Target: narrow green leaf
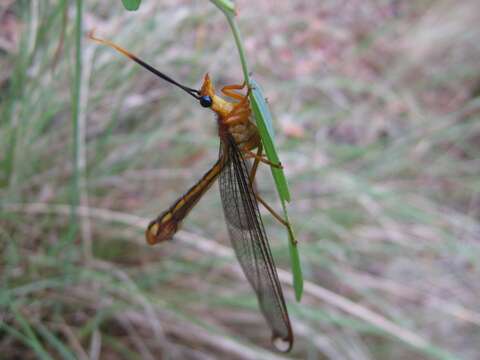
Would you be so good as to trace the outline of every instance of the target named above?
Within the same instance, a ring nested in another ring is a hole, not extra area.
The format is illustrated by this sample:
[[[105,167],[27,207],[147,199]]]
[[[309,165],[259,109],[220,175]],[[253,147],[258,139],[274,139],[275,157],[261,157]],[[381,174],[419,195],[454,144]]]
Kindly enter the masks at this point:
[[[268,159],[275,163],[279,163],[279,157],[273,142],[274,134],[272,122],[272,117],[260,86],[252,77],[250,80],[252,88],[252,94],[251,98],[252,102],[252,108],[265,150]],[[287,182],[283,170],[271,167],[272,173],[278,192],[281,199],[288,202],[290,201],[290,195]]]
[[[122,0],[122,2],[125,8],[130,11],[135,11],[139,8],[141,1],[142,0]]]
[[[297,301],[300,301],[303,293],[303,277],[297,243],[291,224],[288,218],[288,213],[286,205],[290,200],[290,195],[287,182],[283,170],[271,167],[271,170],[282,205],[284,217],[288,225],[289,246],[289,250],[293,280],[293,284]],[[274,145],[274,134],[272,117],[267,103],[260,86],[254,79],[250,78],[250,82],[252,87],[251,100],[252,108],[267,157],[271,162],[280,163],[278,154]]]
[[[293,278],[293,284],[296,298],[297,302],[300,302],[303,292],[304,285],[303,276],[296,238],[291,224],[288,215],[287,207],[286,202],[281,200],[284,216],[284,218],[288,224],[287,229],[289,237],[289,250],[291,266]]]
[[[288,227],[289,239],[289,250],[291,266],[293,277],[293,284],[295,292],[295,295],[297,302],[300,302],[303,292],[304,285],[300,259],[297,245],[294,233],[292,228],[290,222],[288,222],[289,228]],[[287,214],[286,208],[284,206],[284,214]]]

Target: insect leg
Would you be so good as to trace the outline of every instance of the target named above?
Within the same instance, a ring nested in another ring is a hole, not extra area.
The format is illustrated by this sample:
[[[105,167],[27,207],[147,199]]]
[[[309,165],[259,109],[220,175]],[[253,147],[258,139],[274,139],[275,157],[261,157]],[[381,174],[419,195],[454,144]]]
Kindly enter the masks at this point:
[[[249,178],[250,186],[252,187],[254,195],[258,202],[262,204],[272,215],[277,220],[283,225],[289,229],[290,226],[288,222],[283,219],[271,206],[266,203],[266,201],[261,198],[257,191],[253,186],[255,178],[259,163],[263,160],[262,153],[263,148],[260,142],[257,149],[257,154],[252,153],[251,151],[247,151],[247,153],[251,153],[255,159],[250,172]],[[281,166],[281,164],[274,164],[270,162],[270,166],[279,165]]]
[[[246,82],[243,82],[243,84],[238,84],[228,85],[222,88],[221,91],[223,94],[230,97],[238,100],[242,100],[244,97],[244,95],[239,94],[232,90],[239,90],[243,89],[246,85]]]
[[[254,163],[253,163],[249,177],[250,185],[253,188],[254,181],[258,167],[258,166],[260,162],[259,158],[255,157]],[[261,142],[258,146],[256,155],[259,157],[261,157],[262,151],[262,145]]]
[[[293,234],[293,231],[291,227],[290,223],[283,218],[271,207],[270,207],[266,201],[262,199],[258,193],[254,191],[254,195],[255,195],[257,201],[265,207],[272,215],[272,216],[284,226],[286,227],[290,235],[290,240],[295,238]],[[293,246],[297,244],[297,241],[293,240],[292,242]]]
[[[246,153],[246,159],[254,158],[255,160],[263,163],[275,168],[282,169],[283,169],[283,167],[281,163],[274,163],[267,159],[265,156],[261,155],[257,152],[257,154],[256,154],[249,150],[243,152]]]
[[[251,112],[247,96],[246,96],[238,103],[237,103],[227,116],[224,118],[224,123],[230,126],[234,125],[247,123],[249,120]]]
[[[254,137],[241,148],[241,152],[245,155],[245,159],[255,159],[254,167],[256,172],[256,167],[258,166],[257,162],[261,162],[275,168],[283,169],[282,163],[274,163],[269,160],[263,155],[262,156],[263,148],[262,143],[260,137]],[[256,154],[250,150],[257,148],[257,152]]]
[[[281,217],[270,205],[267,204],[265,200],[263,200],[257,192],[255,192],[255,196],[258,202],[262,204],[271,214],[271,215],[283,225],[288,228],[289,228],[289,226],[288,222]]]

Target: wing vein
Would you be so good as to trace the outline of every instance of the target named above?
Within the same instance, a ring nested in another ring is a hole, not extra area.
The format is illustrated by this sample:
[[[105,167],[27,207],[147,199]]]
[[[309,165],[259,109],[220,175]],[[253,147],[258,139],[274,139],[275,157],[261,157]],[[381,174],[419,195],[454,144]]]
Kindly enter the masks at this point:
[[[219,184],[225,217],[233,248],[247,279],[255,291],[262,312],[273,333],[272,338],[275,342],[278,338],[286,342],[289,350],[293,342],[293,336],[286,306],[266,234],[255,195],[249,180],[248,165],[233,138],[228,133],[220,144],[220,157],[224,156],[227,162],[220,175]]]

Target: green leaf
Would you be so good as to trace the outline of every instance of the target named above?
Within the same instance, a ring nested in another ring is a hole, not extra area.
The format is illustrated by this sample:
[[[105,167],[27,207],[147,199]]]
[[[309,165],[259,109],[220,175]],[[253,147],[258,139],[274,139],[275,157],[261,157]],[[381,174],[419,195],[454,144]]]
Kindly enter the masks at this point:
[[[141,1],[142,0],[122,0],[122,2],[125,8],[130,11],[135,11],[139,8]]]
[[[287,229],[289,237],[289,249],[293,280],[293,284],[297,301],[300,301],[303,293],[303,277],[297,243],[291,224],[288,218],[287,204],[290,200],[290,195],[287,182],[283,170],[271,166],[271,170],[282,205],[285,220],[287,223]],[[274,143],[274,134],[272,118],[269,108],[260,86],[254,79],[250,78],[251,88],[251,103],[256,122],[267,157],[272,163],[280,163],[278,155]]]
[[[304,283],[303,282],[303,276],[299,254],[295,236],[291,227],[291,225],[289,222],[289,230],[288,228],[289,236],[289,249],[290,259],[293,277],[293,284],[295,292],[295,295],[297,302],[300,302],[303,292]],[[284,210],[285,214],[286,212],[285,208]]]
[[[252,90],[251,96],[252,108],[265,150],[268,159],[274,163],[280,163],[278,155],[273,141],[274,135],[272,121],[272,117],[260,86],[254,79],[250,78]],[[283,170],[284,169],[272,168],[272,174],[274,178],[280,198],[285,201],[290,202],[290,195],[287,182]]]

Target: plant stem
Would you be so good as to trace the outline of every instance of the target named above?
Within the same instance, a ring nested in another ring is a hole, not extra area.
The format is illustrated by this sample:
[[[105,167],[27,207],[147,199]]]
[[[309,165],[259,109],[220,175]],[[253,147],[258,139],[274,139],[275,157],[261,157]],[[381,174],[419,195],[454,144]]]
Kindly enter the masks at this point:
[[[249,72],[247,62],[246,56],[244,48],[239,29],[235,20],[233,16],[229,14],[226,14],[227,19],[232,31],[239,54],[240,60],[242,66],[242,70],[244,74],[244,78],[247,86],[250,86]]]
[[[209,0],[224,13],[226,17],[234,37],[235,42],[237,47],[242,68],[244,75],[244,79],[247,85],[250,86],[249,72],[246,57],[245,51],[241,37],[240,31],[237,24],[235,20],[235,9],[234,5],[231,1],[227,0]]]
[[[235,6],[232,1],[228,0],[209,0],[223,12],[228,16],[228,14],[235,15]]]

